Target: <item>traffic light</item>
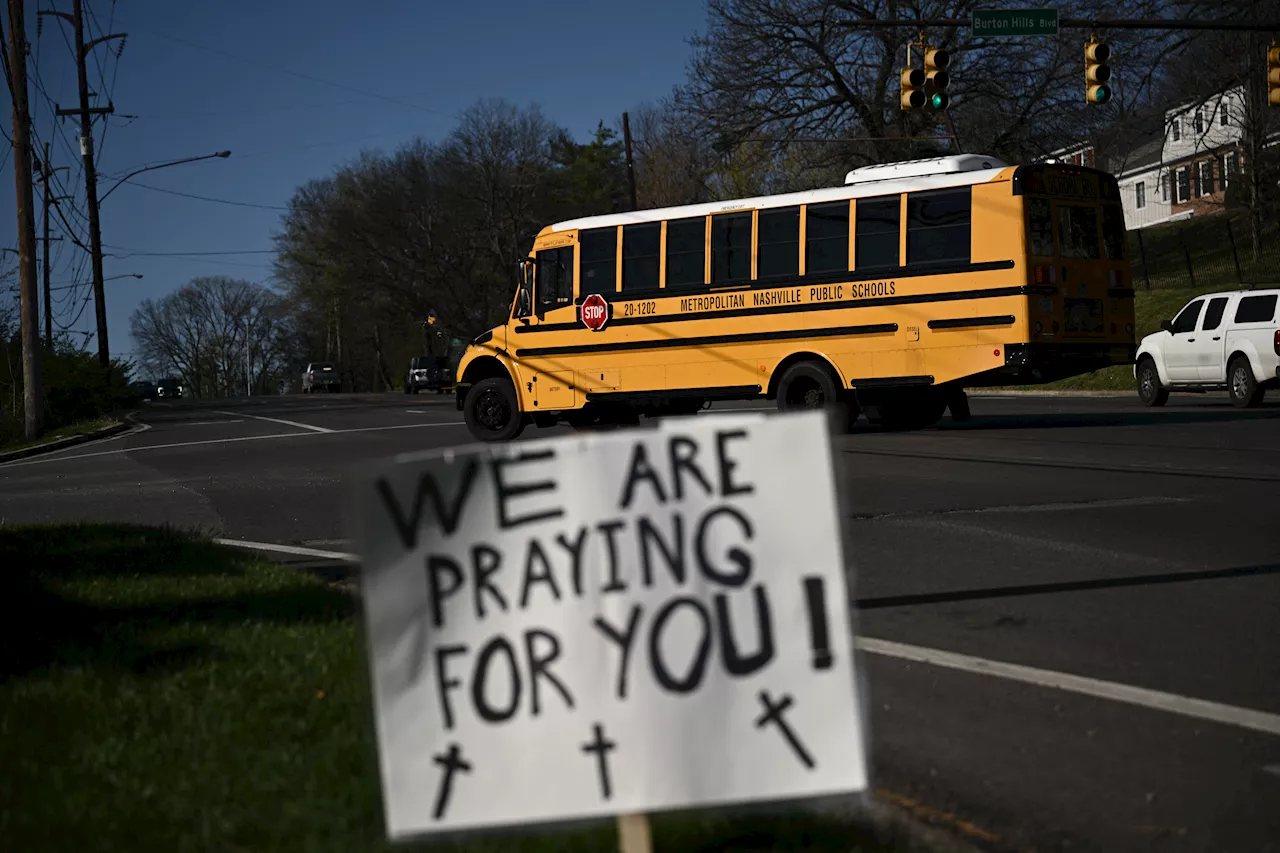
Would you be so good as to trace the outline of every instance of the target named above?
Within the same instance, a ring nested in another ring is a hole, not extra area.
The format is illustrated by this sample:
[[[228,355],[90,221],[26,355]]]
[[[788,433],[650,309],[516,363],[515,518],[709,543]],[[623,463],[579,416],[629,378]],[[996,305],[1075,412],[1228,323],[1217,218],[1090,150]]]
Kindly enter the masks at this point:
[[[900,102],[902,110],[907,111],[924,107],[926,99],[923,87],[926,81],[926,74],[922,69],[907,67],[901,69],[900,79],[901,87],[901,95]]]
[[[1280,48],[1274,41],[1268,50],[1267,59],[1267,74],[1268,106],[1280,106]]]
[[[1108,84],[1111,77],[1111,67],[1106,64],[1111,55],[1111,48],[1105,43],[1092,38],[1085,47],[1086,102],[1091,105],[1107,104],[1110,100],[1112,92]]]
[[[949,75],[946,70],[949,65],[950,59],[948,52],[941,49],[928,49],[925,54],[925,67],[927,83],[931,93],[928,97],[928,105],[936,110],[945,110],[950,102],[950,96],[946,90],[949,84]]]

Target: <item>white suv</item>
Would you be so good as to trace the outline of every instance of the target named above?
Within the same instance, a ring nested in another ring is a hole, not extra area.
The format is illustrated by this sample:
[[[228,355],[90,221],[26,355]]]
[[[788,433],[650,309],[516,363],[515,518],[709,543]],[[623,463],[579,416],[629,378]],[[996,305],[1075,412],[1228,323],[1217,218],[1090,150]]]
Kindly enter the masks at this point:
[[[1227,388],[1234,405],[1243,409],[1260,404],[1266,388],[1280,387],[1280,320],[1277,316],[1280,288],[1209,294],[1197,297],[1182,309],[1174,320],[1161,322],[1162,331],[1145,336],[1137,351],[1134,373],[1140,398],[1146,406],[1161,406],[1166,402],[1170,391],[1201,391]]]

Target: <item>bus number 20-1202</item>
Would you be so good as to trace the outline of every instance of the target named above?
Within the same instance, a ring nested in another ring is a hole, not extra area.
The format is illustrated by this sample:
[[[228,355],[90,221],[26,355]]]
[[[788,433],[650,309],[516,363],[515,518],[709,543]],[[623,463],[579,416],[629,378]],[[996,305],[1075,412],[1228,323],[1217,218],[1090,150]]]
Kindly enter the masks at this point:
[[[623,316],[626,317],[652,315],[656,314],[656,302],[652,301],[644,301],[642,302],[630,302],[624,304]]]

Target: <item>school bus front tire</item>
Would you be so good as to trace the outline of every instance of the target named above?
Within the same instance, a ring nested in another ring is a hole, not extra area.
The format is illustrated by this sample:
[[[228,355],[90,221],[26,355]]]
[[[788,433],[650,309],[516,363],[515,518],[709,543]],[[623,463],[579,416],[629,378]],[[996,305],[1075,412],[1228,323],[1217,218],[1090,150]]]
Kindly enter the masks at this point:
[[[517,438],[525,427],[525,417],[520,410],[515,388],[508,378],[492,377],[481,380],[469,389],[464,402],[463,410],[465,423],[474,436],[483,441],[508,441]]]

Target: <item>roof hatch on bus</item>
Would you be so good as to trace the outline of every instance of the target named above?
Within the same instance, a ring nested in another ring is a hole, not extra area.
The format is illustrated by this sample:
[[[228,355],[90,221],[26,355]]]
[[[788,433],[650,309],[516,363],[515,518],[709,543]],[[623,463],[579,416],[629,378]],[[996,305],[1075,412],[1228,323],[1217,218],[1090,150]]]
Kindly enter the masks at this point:
[[[937,158],[932,158],[861,167],[846,173],[845,185],[874,181],[914,177],[928,176],[1006,168],[1009,164],[993,156],[977,154],[966,154]]]

